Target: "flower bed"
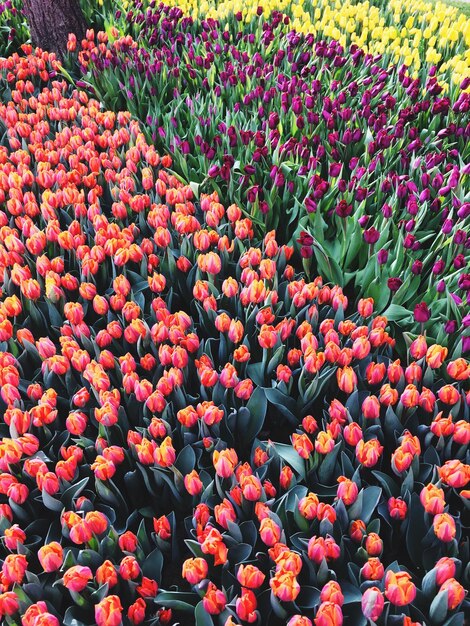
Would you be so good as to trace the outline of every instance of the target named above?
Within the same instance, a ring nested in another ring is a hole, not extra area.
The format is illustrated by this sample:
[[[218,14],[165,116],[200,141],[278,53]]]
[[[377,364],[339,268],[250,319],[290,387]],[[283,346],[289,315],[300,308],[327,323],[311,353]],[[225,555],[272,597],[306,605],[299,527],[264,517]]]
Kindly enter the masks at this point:
[[[129,112],[108,112],[85,92],[71,88],[60,75],[53,56],[24,47],[25,54],[0,61],[0,127],[4,136],[0,150],[0,274],[3,278],[0,305],[0,410],[3,414],[0,479],[2,586],[0,609],[6,624],[38,625],[185,624],[229,626],[240,622],[296,626],[353,623],[464,625],[468,579],[468,524],[469,362],[421,335],[406,344],[406,359],[398,358],[387,318],[374,313],[374,300],[362,298],[354,307],[340,286],[301,274],[299,254],[270,231],[257,240],[253,222],[237,204],[224,205],[217,193],[205,194],[171,174],[172,158],[158,154]]]

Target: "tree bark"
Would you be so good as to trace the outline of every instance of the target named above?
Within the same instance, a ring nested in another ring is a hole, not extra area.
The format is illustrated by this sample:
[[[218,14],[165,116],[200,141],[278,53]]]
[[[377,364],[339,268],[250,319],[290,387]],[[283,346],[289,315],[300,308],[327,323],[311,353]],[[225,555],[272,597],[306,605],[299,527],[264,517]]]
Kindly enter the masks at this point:
[[[79,41],[85,37],[87,26],[81,9],[78,0],[23,0],[23,7],[30,30],[33,45],[55,53],[62,59],[67,50],[67,42],[69,33],[74,33]]]

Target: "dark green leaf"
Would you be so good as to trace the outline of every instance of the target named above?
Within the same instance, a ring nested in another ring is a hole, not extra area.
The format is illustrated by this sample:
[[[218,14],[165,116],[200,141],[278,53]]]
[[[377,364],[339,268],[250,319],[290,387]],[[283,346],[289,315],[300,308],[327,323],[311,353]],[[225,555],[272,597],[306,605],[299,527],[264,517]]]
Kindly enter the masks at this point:
[[[437,625],[442,624],[446,617],[448,610],[448,592],[445,590],[439,592],[435,597],[431,603],[429,612],[430,618],[433,623]]]
[[[157,548],[147,556],[142,568],[143,575],[153,579],[159,583],[161,579],[161,574],[164,560],[161,551]]]
[[[189,592],[182,592],[160,591],[155,598],[155,603],[158,605],[177,610],[194,612],[194,609],[199,599],[199,598],[195,593]]]

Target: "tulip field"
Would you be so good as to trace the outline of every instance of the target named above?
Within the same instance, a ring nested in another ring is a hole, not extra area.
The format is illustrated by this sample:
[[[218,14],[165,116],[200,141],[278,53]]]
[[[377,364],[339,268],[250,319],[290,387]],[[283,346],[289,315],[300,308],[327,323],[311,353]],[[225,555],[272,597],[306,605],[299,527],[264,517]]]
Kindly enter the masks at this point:
[[[90,0],[82,6],[89,28],[83,41],[71,33],[63,56],[32,46],[21,0],[0,0],[0,624],[12,626],[469,626],[470,599],[470,16],[443,2],[387,0],[202,0]]]

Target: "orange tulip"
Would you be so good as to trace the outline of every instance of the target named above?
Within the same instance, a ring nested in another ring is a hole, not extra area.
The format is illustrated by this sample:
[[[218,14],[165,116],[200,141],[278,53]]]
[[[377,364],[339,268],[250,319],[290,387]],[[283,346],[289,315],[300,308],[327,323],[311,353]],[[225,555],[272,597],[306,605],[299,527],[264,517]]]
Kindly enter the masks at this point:
[[[344,392],[348,394],[352,393],[355,388],[357,384],[357,377],[354,371],[351,367],[347,366],[343,368],[338,368],[336,375],[339,388]]]
[[[325,584],[321,590],[320,599],[321,602],[332,602],[340,606],[342,606],[344,602],[344,596],[340,584],[336,581],[332,580]]]
[[[379,558],[375,557],[370,557],[361,569],[361,575],[364,579],[369,580],[381,580],[384,575],[384,567]]]
[[[373,395],[366,397],[362,404],[362,413],[366,419],[377,419],[380,415],[380,405],[379,401],[377,397]]]
[[[316,626],[342,626],[343,622],[343,614],[340,605],[333,602],[322,602],[319,607],[316,616],[314,620]]]
[[[271,518],[267,517],[263,519],[262,518],[259,531],[260,537],[264,544],[268,546],[272,546],[278,542],[279,542],[281,535],[281,530],[277,524]]]
[[[255,594],[251,590],[242,588],[241,596],[236,600],[236,612],[238,617],[243,621],[250,623],[257,622],[258,616],[256,612],[257,606],[257,600]]]
[[[349,479],[341,475],[337,480],[339,484],[337,490],[337,498],[342,500],[347,507],[352,504],[356,501],[358,494],[358,488],[356,483]]]
[[[286,572],[280,570],[271,578],[270,583],[271,590],[276,597],[283,601],[290,602],[295,600],[300,592],[300,586],[293,572],[288,571]]]
[[[390,570],[386,573],[385,582],[385,594],[392,604],[399,606],[404,606],[409,604],[416,598],[416,587],[411,581],[411,575],[404,571],[394,572]]]
[[[41,547],[38,552],[38,556],[40,563],[42,567],[45,572],[52,572],[57,570],[61,567],[63,560],[63,551],[62,547],[59,543],[54,541]]]
[[[221,613],[225,608],[227,600],[224,593],[220,590],[210,581],[205,593],[202,603],[206,612],[212,615],[217,615]]]
[[[457,608],[461,603],[465,597],[467,592],[459,582],[453,578],[448,578],[442,585],[439,592],[447,592],[448,609],[453,610]]]
[[[356,446],[356,457],[359,462],[366,467],[373,467],[378,461],[383,451],[383,447],[377,439],[372,439],[366,442],[361,439]]]
[[[447,513],[440,513],[436,514],[433,520],[433,526],[434,532],[438,538],[442,541],[447,543],[452,541],[455,537],[456,533],[456,527],[455,523],[454,518]]]
[[[433,345],[429,347],[426,353],[426,361],[429,367],[433,369],[439,368],[443,363],[448,353],[448,349],[437,344],[433,344]]]
[[[314,446],[307,434],[301,433],[303,434],[294,433],[292,436],[292,443],[293,447],[298,454],[304,459],[308,459],[310,455],[313,450]]]
[[[89,567],[77,565],[78,566],[73,566],[66,570],[63,577],[63,583],[65,587],[71,591],[78,592],[83,591],[87,585],[89,581],[94,577]]]
[[[14,583],[21,584],[26,572],[28,566],[28,562],[25,555],[17,554],[8,554],[5,558],[2,567],[3,581],[8,584],[12,584]]]
[[[441,467],[437,469],[441,480],[446,484],[455,488],[464,487],[470,480],[470,465],[463,464],[462,462],[457,459],[449,460]]]
[[[19,601],[18,597],[16,593],[12,591],[7,591],[0,594],[0,616],[11,616],[15,614],[19,609]]]
[[[117,595],[108,595],[95,606],[95,619],[97,626],[119,626],[122,621],[122,610],[123,610],[120,599]]]

